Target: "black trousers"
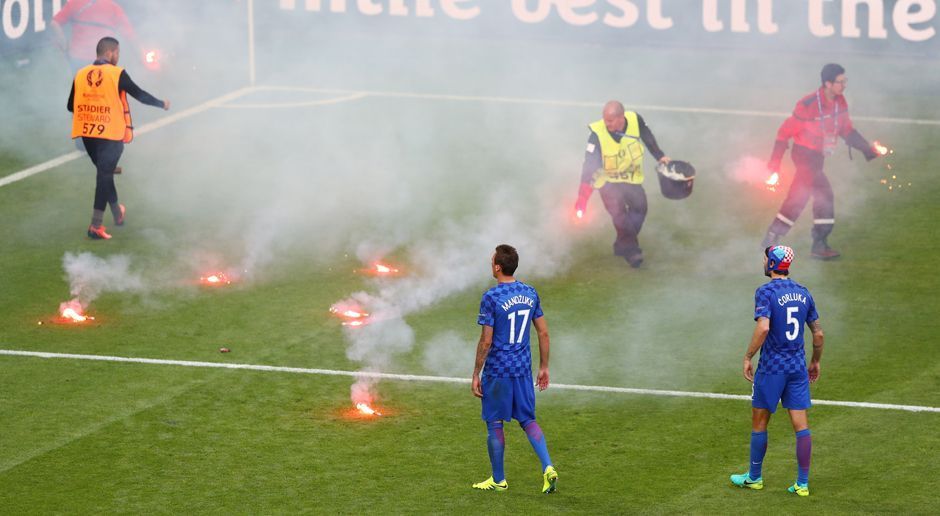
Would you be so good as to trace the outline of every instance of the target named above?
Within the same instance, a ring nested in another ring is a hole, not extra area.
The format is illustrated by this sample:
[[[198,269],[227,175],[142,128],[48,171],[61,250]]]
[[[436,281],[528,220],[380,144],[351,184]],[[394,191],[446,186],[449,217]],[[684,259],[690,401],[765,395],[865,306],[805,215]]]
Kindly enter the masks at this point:
[[[812,233],[814,241],[824,241],[832,231],[834,224],[834,194],[829,181],[823,170],[825,158],[822,153],[799,145],[794,145],[790,155],[797,170],[787,195],[776,217],[768,230],[781,236],[785,235],[796,221],[812,195],[814,223]]]
[[[124,143],[119,141],[82,137],[87,152],[97,171],[96,178],[96,185],[93,209],[103,211],[108,204],[116,206],[118,202],[118,196],[114,180],[114,171],[117,166],[124,149]]]
[[[626,183],[608,183],[600,189],[600,195],[604,205],[611,217],[616,231],[616,239],[613,245],[614,254],[621,256],[627,256],[635,254],[641,251],[637,238],[645,220],[648,207],[645,191],[641,185]]]

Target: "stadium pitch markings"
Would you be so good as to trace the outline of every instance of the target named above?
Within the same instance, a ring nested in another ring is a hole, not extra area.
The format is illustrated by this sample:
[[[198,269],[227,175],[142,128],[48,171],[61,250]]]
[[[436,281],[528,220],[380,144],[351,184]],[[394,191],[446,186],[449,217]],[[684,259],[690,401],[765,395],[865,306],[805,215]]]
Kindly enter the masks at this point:
[[[589,107],[596,108],[604,103],[600,101],[580,101],[526,98],[518,97],[484,96],[382,91],[336,89],[285,86],[256,86],[255,91],[289,91],[319,93],[350,94],[361,94],[365,96],[436,100],[507,103],[575,107]],[[640,111],[656,111],[701,114],[709,114],[782,118],[788,117],[791,113],[750,110],[653,105],[631,105],[630,108]],[[853,120],[915,125],[940,126],[940,120],[865,116],[853,116]]]
[[[372,372],[364,372],[231,363],[207,362],[95,355],[73,354],[0,349],[0,355],[46,358],[83,360],[191,367],[250,370],[258,371],[369,378],[404,381],[416,381],[465,384],[470,383],[469,378]],[[559,384],[552,384],[552,389],[612,393],[734,400],[750,400],[751,396],[719,393],[600,386]],[[822,400],[813,400],[813,404],[846,407],[940,413],[940,407],[845,401]]]
[[[187,109],[141,126],[135,129],[135,136],[143,135],[157,129],[208,110],[236,99],[253,91],[252,87],[246,87],[207,101]],[[73,151],[68,153],[9,175],[0,178],[0,187],[5,186],[59,166],[84,156],[85,152]]]
[[[356,100],[369,96],[365,93],[358,92],[340,97],[299,102],[279,103],[248,103],[228,104],[216,106],[221,108],[242,109],[265,109],[288,108],[310,107],[334,104]]]

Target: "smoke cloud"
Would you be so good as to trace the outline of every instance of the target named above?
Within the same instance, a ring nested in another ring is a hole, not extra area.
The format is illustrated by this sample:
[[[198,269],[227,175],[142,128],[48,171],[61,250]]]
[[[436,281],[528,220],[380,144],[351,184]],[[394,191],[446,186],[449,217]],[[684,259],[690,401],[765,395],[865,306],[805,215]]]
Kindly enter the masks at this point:
[[[63,258],[63,265],[70,288],[70,294],[85,309],[102,294],[108,292],[142,292],[146,289],[144,280],[138,273],[131,271],[131,260],[129,256],[123,255],[114,255],[106,258],[102,258],[88,252],[77,254],[67,252]]]

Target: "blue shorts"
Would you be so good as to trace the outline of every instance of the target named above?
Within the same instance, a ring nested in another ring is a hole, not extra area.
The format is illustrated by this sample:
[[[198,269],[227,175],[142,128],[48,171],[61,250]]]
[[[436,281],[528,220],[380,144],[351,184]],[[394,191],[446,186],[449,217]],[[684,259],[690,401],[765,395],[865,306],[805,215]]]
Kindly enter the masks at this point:
[[[515,419],[520,422],[535,420],[535,394],[532,375],[504,378],[483,376],[482,381],[482,419],[489,422],[496,421],[508,421]]]
[[[794,410],[804,410],[811,407],[808,374],[805,370],[801,372],[780,374],[766,374],[759,372],[755,375],[752,390],[752,408],[768,409],[770,413],[775,413],[779,401],[784,408]]]

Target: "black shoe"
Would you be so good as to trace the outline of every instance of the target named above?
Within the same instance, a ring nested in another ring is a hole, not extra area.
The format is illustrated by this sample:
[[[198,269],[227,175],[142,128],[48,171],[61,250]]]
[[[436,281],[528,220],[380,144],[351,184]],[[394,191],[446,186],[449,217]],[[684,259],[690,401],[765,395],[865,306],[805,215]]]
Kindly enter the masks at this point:
[[[643,262],[644,259],[641,250],[627,255],[623,258],[634,268],[639,268]]]

